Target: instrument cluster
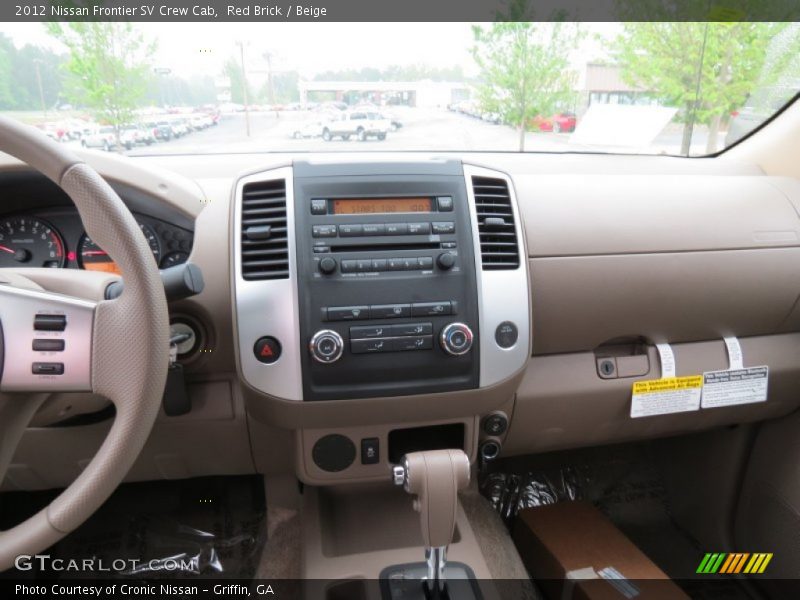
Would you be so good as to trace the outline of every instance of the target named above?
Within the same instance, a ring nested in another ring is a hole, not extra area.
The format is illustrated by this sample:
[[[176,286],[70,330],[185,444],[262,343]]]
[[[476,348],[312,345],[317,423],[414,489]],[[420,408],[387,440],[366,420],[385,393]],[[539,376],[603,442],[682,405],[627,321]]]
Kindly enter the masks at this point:
[[[112,258],[85,233],[77,211],[73,207],[34,211],[28,214],[16,214],[0,217],[0,268],[17,267],[71,268],[108,272],[119,274],[119,269]],[[193,235],[191,231],[146,215],[133,213],[150,248],[157,265],[162,269],[181,264],[187,261],[192,247]]]

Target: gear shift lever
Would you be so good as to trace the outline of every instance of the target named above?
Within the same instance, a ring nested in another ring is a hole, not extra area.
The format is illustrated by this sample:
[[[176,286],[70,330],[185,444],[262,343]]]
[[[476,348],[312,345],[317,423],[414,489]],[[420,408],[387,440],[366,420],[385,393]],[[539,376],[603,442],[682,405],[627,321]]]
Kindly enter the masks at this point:
[[[426,557],[428,573],[426,583],[429,592],[436,594],[444,591],[445,581],[445,569],[447,548],[452,541],[455,524],[457,504],[457,493],[468,485],[470,477],[470,466],[468,456],[462,450],[436,450],[410,453],[402,457],[401,464],[393,468],[394,484],[403,486],[406,491],[417,496],[414,502],[414,507],[420,514],[421,529],[426,551]]]

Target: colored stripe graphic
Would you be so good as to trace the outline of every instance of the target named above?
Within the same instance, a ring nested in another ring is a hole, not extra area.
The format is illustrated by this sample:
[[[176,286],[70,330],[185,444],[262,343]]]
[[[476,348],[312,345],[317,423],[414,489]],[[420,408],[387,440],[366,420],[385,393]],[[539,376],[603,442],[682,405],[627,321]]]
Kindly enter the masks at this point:
[[[773,553],[706,553],[703,558],[698,567],[695,573],[704,574],[738,574],[742,573],[749,574],[760,574],[765,572],[767,566],[773,557]]]
[[[738,555],[736,554],[728,554],[726,559],[722,565],[719,571],[721,573],[727,573],[733,562],[734,563]]]

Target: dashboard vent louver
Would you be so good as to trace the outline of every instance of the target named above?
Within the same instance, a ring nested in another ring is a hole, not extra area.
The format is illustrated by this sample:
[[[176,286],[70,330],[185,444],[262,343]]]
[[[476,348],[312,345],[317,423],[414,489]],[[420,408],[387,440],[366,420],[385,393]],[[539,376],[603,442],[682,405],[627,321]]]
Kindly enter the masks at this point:
[[[511,270],[519,267],[519,247],[510,195],[507,182],[502,179],[483,177],[472,177],[472,183],[476,206],[483,270]]]
[[[241,208],[241,263],[242,275],[245,280],[287,279],[289,275],[289,261],[286,184],[284,179],[245,184],[243,189]]]

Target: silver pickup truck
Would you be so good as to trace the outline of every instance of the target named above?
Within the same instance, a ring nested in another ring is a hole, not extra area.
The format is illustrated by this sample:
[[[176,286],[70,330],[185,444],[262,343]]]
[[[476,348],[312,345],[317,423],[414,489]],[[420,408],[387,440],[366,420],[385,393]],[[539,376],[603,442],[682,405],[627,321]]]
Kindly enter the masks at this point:
[[[391,127],[391,122],[378,113],[362,111],[344,112],[340,117],[329,121],[324,124],[322,134],[323,140],[330,141],[335,137],[341,137],[344,141],[354,136],[360,141],[364,141],[371,137],[375,137],[379,140],[384,140]]]

